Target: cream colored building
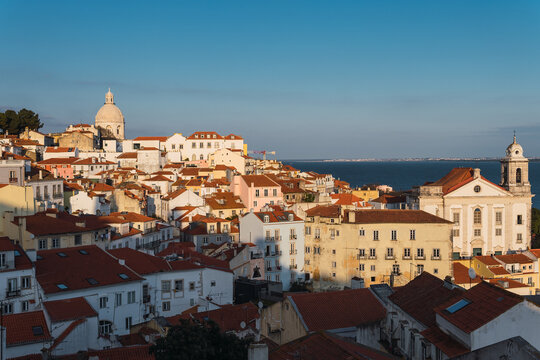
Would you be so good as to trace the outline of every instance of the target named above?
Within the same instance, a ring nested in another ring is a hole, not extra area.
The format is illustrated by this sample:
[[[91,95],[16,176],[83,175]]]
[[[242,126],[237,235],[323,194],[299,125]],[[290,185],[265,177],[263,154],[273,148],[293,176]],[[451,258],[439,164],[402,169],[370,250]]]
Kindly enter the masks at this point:
[[[384,282],[398,286],[404,285],[423,271],[427,271],[442,279],[451,274],[451,222],[419,210],[344,210],[336,205],[314,207],[306,211],[305,236],[305,271],[312,274],[314,290],[336,289],[351,285],[352,277],[363,279],[365,286]]]
[[[453,255],[454,259],[478,255],[505,254],[510,250],[527,250],[530,246],[531,213],[532,199],[531,188],[528,177],[528,159],[523,156],[523,150],[514,137],[514,142],[508,146],[505,157],[501,161],[501,181],[498,185],[481,176],[480,169],[464,168],[456,168],[438,181],[418,187],[412,197],[411,207],[425,211],[453,222]]]
[[[36,211],[36,206],[34,198],[34,192],[32,186],[21,186],[5,184],[0,184],[0,206],[0,214],[2,214],[6,211],[11,211],[16,215],[20,215],[22,216],[34,214]],[[3,221],[0,221],[0,233],[3,233]]]
[[[107,139],[115,139],[122,140],[126,137],[124,133],[125,127],[125,119],[120,109],[115,105],[114,96],[110,90],[106,93],[106,102],[99,110],[95,118],[95,127],[100,129],[102,138]]]

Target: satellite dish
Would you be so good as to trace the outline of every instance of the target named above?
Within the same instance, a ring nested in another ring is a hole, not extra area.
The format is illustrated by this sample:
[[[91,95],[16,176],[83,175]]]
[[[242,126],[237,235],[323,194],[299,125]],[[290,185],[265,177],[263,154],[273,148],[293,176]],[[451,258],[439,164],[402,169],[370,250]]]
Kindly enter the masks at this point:
[[[240,326],[243,330],[244,328],[245,330],[246,324],[243,320],[240,324]]]
[[[468,274],[471,279],[475,279],[476,278],[476,274],[474,269],[473,268],[469,268],[468,273]]]
[[[262,309],[263,308],[263,304],[262,301],[259,301],[258,304],[259,309]]]

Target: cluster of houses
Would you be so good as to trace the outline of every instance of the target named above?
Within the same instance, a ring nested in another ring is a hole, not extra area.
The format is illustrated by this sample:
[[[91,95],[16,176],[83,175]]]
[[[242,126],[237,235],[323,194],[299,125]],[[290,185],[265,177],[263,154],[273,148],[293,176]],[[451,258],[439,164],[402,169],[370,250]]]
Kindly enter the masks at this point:
[[[22,134],[0,134],[0,359],[22,358],[68,358],[80,352],[91,358],[153,358],[147,349],[182,319],[213,319],[223,330],[254,341],[248,352],[252,359],[392,359],[399,355],[409,359],[492,358],[493,354],[526,359],[538,358],[539,341],[532,328],[539,320],[539,250],[531,249],[531,191],[528,176],[528,162],[515,138],[501,161],[501,179],[497,184],[483,177],[479,169],[455,168],[438,180],[399,193],[384,184],[355,188],[331,175],[300,170],[275,160],[253,158],[242,136],[203,131],[190,135],[148,136],[125,139],[123,116],[109,91],[93,125],[75,124],[60,133],[44,134],[27,128]]]

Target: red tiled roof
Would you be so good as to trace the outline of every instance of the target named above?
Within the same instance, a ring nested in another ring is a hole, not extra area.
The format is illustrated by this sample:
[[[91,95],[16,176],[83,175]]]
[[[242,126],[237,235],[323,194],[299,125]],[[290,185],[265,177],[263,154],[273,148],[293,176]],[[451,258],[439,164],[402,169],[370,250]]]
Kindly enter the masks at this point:
[[[51,147],[47,147],[45,151],[46,152],[74,152],[75,150],[75,148],[67,147],[55,147],[57,148]]]
[[[162,142],[164,142],[169,138],[166,136],[139,136],[139,137],[132,139],[135,141],[147,141],[158,140]]]
[[[524,254],[509,254],[507,255],[495,255],[496,259],[501,261],[506,264],[511,264],[515,263],[524,264],[532,263],[534,261]]]
[[[499,266],[501,265],[494,257],[490,256],[474,256],[476,257],[474,258],[488,266]]]
[[[32,215],[24,216],[26,223],[26,230],[32,234],[37,236],[57,234],[78,233],[91,231],[108,227],[106,224],[93,224],[85,223],[84,226],[77,225],[77,223],[82,223],[86,221],[82,218],[78,218],[77,216],[71,215],[65,212],[59,212],[54,216],[48,216],[43,212]],[[15,217],[13,223],[18,226],[22,217]]]
[[[51,158],[46,160],[40,161],[36,164],[41,165],[61,165],[59,164],[65,165],[70,164],[70,165],[78,161],[80,159],[76,157],[70,157],[68,158]]]
[[[331,198],[335,200],[337,200],[334,205],[354,205],[362,202],[362,199],[352,194],[331,194]]]
[[[114,234],[111,238],[111,240],[116,240],[136,235],[142,233],[142,231],[134,228],[131,228],[128,232],[122,235],[123,234]]]
[[[382,209],[372,209],[370,210],[354,210],[355,216],[355,220],[354,223],[368,224],[379,223],[432,223],[451,224],[451,222],[421,210],[404,210]],[[343,223],[349,223],[349,218],[348,213],[354,211],[352,210],[345,210],[343,219]]]
[[[191,317],[200,320],[206,319],[207,318],[212,320],[218,324],[221,331],[225,332],[232,331],[242,331],[241,323],[244,322],[246,326],[255,329],[255,322],[259,317],[258,307],[249,302],[248,303],[229,306],[214,310],[196,313],[191,314]]]
[[[337,218],[339,217],[341,213],[340,206],[338,205],[319,205],[317,206],[307,210],[306,213],[307,216],[316,216],[332,218]]]
[[[298,217],[295,213],[291,211],[275,210],[274,211],[262,212],[255,212],[255,214],[263,223],[266,215],[267,217],[268,215],[268,222],[272,223],[281,222],[286,222],[290,221],[289,219],[289,215],[293,215],[293,221],[303,221],[302,219]]]
[[[150,345],[140,345],[138,346],[120,347],[111,349],[101,350],[94,350],[88,351],[89,358],[96,357],[101,360],[155,360],[155,356],[149,352]]]
[[[294,340],[271,351],[268,358],[270,360],[295,360],[299,359],[322,360],[364,360],[368,359],[375,360],[385,360],[396,359],[391,355],[377,350],[331,334],[326,332],[315,332],[304,337]]]
[[[455,340],[450,336],[442,331],[436,326],[423,330],[420,334],[436,347],[449,357],[452,358],[470,352],[470,350]]]
[[[507,278],[500,278],[496,279],[490,279],[486,280],[490,283],[504,289],[518,288],[529,287],[530,285],[525,284],[515,280]]]
[[[118,156],[117,155],[117,159],[137,159],[137,153],[135,152],[125,152]]]
[[[6,329],[6,345],[10,346],[40,342],[52,340],[43,312],[44,311],[34,311],[32,312],[28,312],[16,314],[4,315],[3,318],[3,325]],[[43,333],[39,335],[34,335],[33,328],[36,327],[41,327]]]
[[[398,196],[388,194],[384,194],[373,200],[371,201],[373,202],[386,203],[384,204],[391,203],[401,203],[406,202],[406,196],[402,195]]]
[[[169,200],[174,199],[182,194],[188,190],[184,188],[179,188],[181,189],[178,189],[165,195],[163,198],[163,200]]]
[[[453,169],[447,174],[442,178],[432,183],[427,183],[426,186],[441,186],[444,195],[449,193],[474,180],[474,169],[469,167],[461,167]],[[506,190],[481,176],[482,179],[499,188],[505,191]]]
[[[62,300],[48,301],[44,302],[44,306],[52,322],[58,322],[91,317],[97,316],[97,313],[85,299],[84,297],[76,297]]]
[[[384,319],[386,315],[386,311],[384,307],[369,289],[355,289],[320,293],[289,294],[288,298],[294,303],[299,315],[303,320],[307,331],[329,330],[373,323]]]
[[[469,290],[442,303],[435,309],[436,313],[466,333],[470,333],[491,321],[524,300],[521,296],[514,294],[489,283],[483,281]],[[463,299],[467,299],[470,303],[451,314],[446,309]]]
[[[146,181],[162,181],[173,182],[172,180],[162,175],[157,175],[155,176],[145,180]]]
[[[125,260],[126,265],[135,271],[139,274],[143,275],[167,271],[171,270],[171,268],[168,264],[167,261],[159,257],[151,255],[129,248],[121,248],[117,249],[112,249],[107,251],[116,258]]]
[[[453,262],[453,272],[454,282],[459,285],[462,284],[474,284],[478,283],[482,281],[478,276],[473,279],[470,278],[468,273],[469,269],[465,266],[462,264],[458,262]]]
[[[249,188],[250,187],[252,186],[257,187],[281,187],[280,185],[269,177],[265,175],[242,175],[242,178]]]
[[[451,289],[445,285],[444,281],[426,272],[424,272],[418,276],[406,285],[399,288],[388,298],[391,301],[415,319],[427,327],[432,327],[436,325],[435,319],[436,319],[434,308],[454,297],[461,294],[463,290],[455,289]]]
[[[36,276],[38,281],[46,294],[90,288],[100,286],[119,284],[133,281],[142,280],[142,278],[125,266],[120,265],[118,261],[103,250],[95,245],[39,251],[38,252],[38,259],[36,263]],[[94,279],[98,284],[91,284],[88,279]],[[126,279],[121,278],[119,274],[123,274],[128,275]],[[60,289],[60,284],[66,285],[67,289]],[[63,252],[66,256],[60,256]],[[64,270],[69,268],[69,272]]]
[[[193,134],[186,138],[186,139],[205,140],[219,139],[223,139],[223,137],[216,132],[212,131],[200,131],[198,132],[194,132]],[[201,137],[201,135],[203,136],[205,137]],[[216,136],[215,138],[212,136]]]
[[[165,249],[158,253],[156,255],[160,257],[163,257],[174,254],[181,255],[185,253],[183,252],[190,251],[194,251],[196,247],[194,243],[190,242],[171,242]]]
[[[225,136],[225,139],[232,140],[240,140],[244,139],[242,137],[231,133],[231,134]]]
[[[536,258],[540,258],[540,249],[531,249],[529,250]]]
[[[109,216],[113,216],[130,221],[131,222],[144,222],[155,221],[156,219],[143,215],[132,212],[114,212],[109,214],[111,215]]]
[[[102,160],[92,157],[89,158],[81,159],[75,162],[73,165],[115,165],[116,163],[111,161],[103,160]]]
[[[502,266],[494,266],[487,268],[495,275],[507,275],[510,273]]]
[[[92,190],[95,192],[106,192],[113,191],[116,189],[112,186],[104,183],[96,183],[93,188]]]

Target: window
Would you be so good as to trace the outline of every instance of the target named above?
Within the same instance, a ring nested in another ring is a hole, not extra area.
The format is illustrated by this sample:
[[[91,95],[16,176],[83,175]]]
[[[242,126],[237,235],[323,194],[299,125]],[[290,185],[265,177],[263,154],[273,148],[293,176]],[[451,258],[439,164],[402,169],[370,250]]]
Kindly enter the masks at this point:
[[[257,189],[255,191],[255,196],[258,197],[260,196],[260,191],[261,190]]]
[[[474,211],[473,216],[473,223],[477,225],[482,223],[482,217],[481,210],[478,208],[477,207]]]
[[[332,262],[332,267],[335,268],[337,267],[337,263],[336,262]]]
[[[372,248],[370,248],[370,257],[371,257],[375,258],[376,256],[376,249]]]
[[[264,189],[264,196],[267,197],[268,197],[268,189]]]
[[[364,229],[360,229],[359,232],[359,236],[361,237],[365,236],[365,230]]]
[[[502,236],[502,229],[500,228],[496,228],[495,231],[495,235],[498,236]]]
[[[335,255],[336,254],[336,250],[334,249],[332,249],[332,254]]]
[[[518,233],[517,235],[516,242],[518,243],[522,243],[522,233]]]
[[[411,256],[411,249],[409,248],[404,248],[404,253],[403,257],[406,258],[410,258]]]
[[[440,258],[440,249],[436,248],[434,248],[433,251],[433,258],[436,259]]]
[[[58,238],[53,238],[51,242],[51,247],[54,248],[58,248],[62,247],[60,245],[60,239]]]
[[[396,230],[392,230],[391,233],[391,240],[397,240],[397,232]]]
[[[199,143],[199,148],[204,148],[204,143],[202,142]]]
[[[170,302],[168,301],[166,301],[162,303],[162,307],[163,311],[170,311],[171,307],[170,306]]]
[[[0,267],[5,267],[6,265],[6,254],[2,253],[0,255]]]
[[[516,183],[520,184],[522,181],[522,172],[521,168],[517,168],[516,171]]]
[[[386,254],[388,258],[392,258],[394,257],[394,253],[393,248],[387,248],[387,254]]]
[[[371,264],[370,269],[372,272],[376,271],[376,266],[374,265],[372,265]]]
[[[136,299],[135,291],[130,291],[126,294],[128,295],[128,299],[127,300],[128,304],[132,304],[135,303]]]
[[[497,211],[495,214],[495,219],[496,225],[501,225],[502,223],[502,213],[501,211]]]
[[[253,204],[254,207],[257,207],[257,201],[254,201]]]
[[[361,257],[365,257],[365,249],[358,249],[358,256]]]
[[[364,271],[365,269],[365,264],[359,264],[359,271]]]
[[[128,330],[131,328],[132,324],[132,317],[126,317],[125,320],[125,329]]]
[[[102,320],[100,321],[99,322],[99,334],[102,335],[107,335],[111,333],[112,329],[112,324],[110,321]]]
[[[460,214],[458,213],[453,213],[453,219],[454,225],[459,225],[460,223]]]
[[[311,235],[311,227],[307,226],[305,228],[305,234],[307,235]]]
[[[277,195],[277,189],[273,189],[273,196],[276,197]]]
[[[523,223],[522,215],[517,215],[517,223],[518,225],[522,225]]]
[[[474,229],[474,236],[478,237],[481,236],[481,229]]]
[[[474,186],[474,192],[479,193],[481,191],[481,187],[479,185],[475,185],[477,186]]]
[[[21,277],[21,288],[24,289],[30,289],[31,287],[31,277],[29,276],[23,276],[25,277]]]
[[[189,285],[189,289],[190,291],[194,291],[195,289],[195,282],[190,282]]]
[[[214,280],[212,280],[210,284],[212,286],[210,287],[215,287],[216,285],[216,281]]]
[[[115,296],[115,306],[117,307],[122,305],[122,293],[116,293]]]
[[[393,266],[392,273],[395,274],[400,274],[400,269],[399,264],[393,264]]]
[[[379,240],[379,232],[378,230],[374,230],[373,233],[373,240]]]
[[[100,308],[102,308],[102,309],[107,307],[107,305],[108,297],[101,297],[99,298]]]
[[[423,274],[422,273],[424,270],[424,265],[417,265],[417,275]]]
[[[21,302],[21,311],[24,312],[28,311],[29,309],[29,301],[27,300]]]
[[[415,230],[410,230],[410,240],[414,240],[416,239],[416,235]]]
[[[473,248],[473,256],[481,256],[482,254],[482,248]]]
[[[183,291],[184,289],[184,280],[182,279],[178,280],[175,280],[174,290],[177,291]]]
[[[320,239],[320,230],[321,229],[317,228],[315,230],[315,239]]]
[[[12,314],[13,312],[13,304],[11,303],[4,303],[3,307],[3,314]]]
[[[424,256],[424,249],[422,248],[418,248],[417,251],[417,257],[419,258],[423,258]]]
[[[48,240],[46,239],[39,239],[39,243],[38,246],[40,250],[47,249],[48,247]]]
[[[75,234],[74,241],[75,245],[81,245],[82,243],[82,238],[80,234],[76,235]]]
[[[460,230],[458,229],[453,229],[452,232],[452,236],[455,237],[459,237],[460,235]]]

